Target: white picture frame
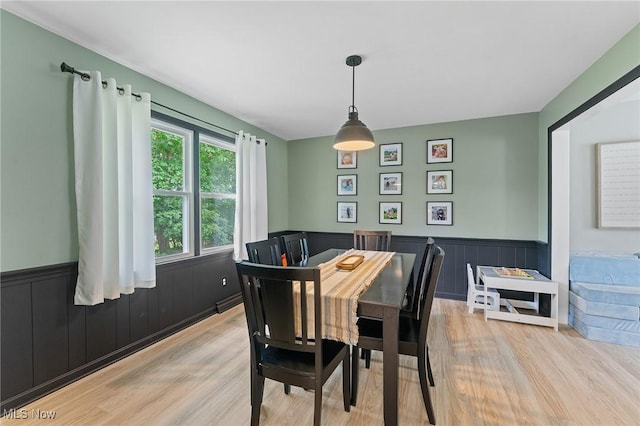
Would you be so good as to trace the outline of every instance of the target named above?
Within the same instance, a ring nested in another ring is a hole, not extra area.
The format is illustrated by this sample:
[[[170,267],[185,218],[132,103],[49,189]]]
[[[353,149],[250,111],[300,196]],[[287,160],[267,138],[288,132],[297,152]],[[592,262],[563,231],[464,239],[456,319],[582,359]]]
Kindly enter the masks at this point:
[[[357,223],[357,202],[337,202],[337,222],[353,223]]]
[[[441,139],[427,140],[427,164],[436,163],[444,163],[453,162],[453,155],[452,157],[453,149],[453,138],[447,138],[445,139]]]
[[[352,169],[357,168],[357,151],[337,151],[337,169]]]
[[[349,175],[337,175],[337,195],[341,196],[346,195],[357,195],[357,174],[351,174]]]
[[[640,228],[640,180],[640,172],[638,166],[638,158],[640,158],[640,141],[628,141],[626,142],[605,142],[596,144],[597,168],[597,222],[598,228],[604,228],[635,229]]]
[[[449,225],[449,226],[453,224],[453,203],[449,201],[436,201],[432,202],[427,202],[427,225]]]
[[[379,224],[402,224],[402,202],[379,202]]]
[[[389,166],[402,165],[402,143],[393,143],[391,144],[381,144],[379,147],[380,151],[379,164],[381,166]]]
[[[438,170],[434,171],[427,171],[426,183],[427,187],[427,194],[453,194],[453,188],[452,177],[453,171],[451,170]]]
[[[379,195],[402,195],[402,172],[398,172],[394,173],[379,173]]]

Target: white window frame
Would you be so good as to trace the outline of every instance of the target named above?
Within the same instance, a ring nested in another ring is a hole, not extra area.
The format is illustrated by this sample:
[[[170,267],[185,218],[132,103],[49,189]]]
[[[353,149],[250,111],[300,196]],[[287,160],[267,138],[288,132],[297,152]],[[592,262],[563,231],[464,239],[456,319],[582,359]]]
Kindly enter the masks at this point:
[[[232,199],[236,200],[236,194],[213,193],[200,191],[200,208],[198,212],[199,216],[200,230],[200,242],[199,240],[201,254],[208,254],[223,251],[227,251],[234,248],[234,244],[233,243],[226,245],[206,248],[203,246],[202,235],[202,201],[204,198],[227,199]],[[199,144],[207,144],[211,145],[234,152],[237,155],[235,144],[227,142],[209,135],[200,133],[199,136]]]
[[[183,203],[183,252],[159,257],[156,257],[156,264],[168,263],[178,260],[192,257],[195,255],[194,232],[194,205],[193,182],[193,157],[194,131],[168,123],[159,119],[151,118],[151,127],[164,132],[171,133],[183,138],[183,186],[182,190],[154,190],[152,195],[171,196],[177,196],[182,197]]]

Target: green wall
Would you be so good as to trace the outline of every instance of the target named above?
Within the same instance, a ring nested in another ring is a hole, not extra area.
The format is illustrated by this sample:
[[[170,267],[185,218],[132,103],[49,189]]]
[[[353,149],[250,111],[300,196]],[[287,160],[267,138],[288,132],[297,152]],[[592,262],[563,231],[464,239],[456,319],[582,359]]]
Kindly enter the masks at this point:
[[[350,233],[354,228],[391,229],[395,234],[535,240],[547,241],[547,131],[548,127],[640,63],[640,25],[636,27],[540,112],[375,131],[377,144],[403,142],[403,166],[383,167],[378,166],[378,148],[360,153],[357,169],[337,169],[332,136],[287,142],[277,137],[8,13],[0,9],[0,95],[0,161],[1,183],[0,210],[0,271],[7,271],[77,260],[77,239],[73,182],[73,155],[71,101],[72,77],[59,71],[62,60],[81,69],[95,69],[122,82],[131,83],[136,91],[149,91],[154,100],[226,128],[250,132],[268,141],[269,231],[274,232],[289,229]],[[426,196],[426,170],[453,169],[454,194]],[[426,139],[454,138],[453,163],[426,165]],[[426,226],[426,205],[427,201],[453,201],[454,226]],[[403,225],[378,225],[378,201],[403,201]],[[403,172],[403,196],[378,196],[380,172]],[[336,204],[339,200],[358,201],[358,224],[336,223]],[[336,196],[336,175],[358,173],[358,195],[354,197]]]
[[[538,166],[538,113],[505,116],[374,131],[377,144],[403,143],[403,165],[379,167],[379,147],[358,153],[357,169],[337,169],[337,152],[332,148],[333,136],[292,141],[288,141],[289,197],[289,228],[297,230],[339,232],[352,232],[354,228],[373,229],[389,229],[399,235],[409,235],[526,240],[535,240],[537,236]],[[453,163],[426,164],[426,140],[453,137]],[[453,226],[426,226],[426,201],[453,201]],[[426,195],[426,170],[453,170],[453,194],[441,195]],[[378,205],[379,201],[401,201],[403,205],[402,225],[379,225],[378,220]],[[379,195],[379,173],[403,172],[403,195]],[[337,201],[358,201],[358,223],[336,222]],[[338,174],[358,174],[357,196],[337,196],[337,178]]]
[[[640,64],[640,25],[637,25],[581,75],[559,94],[540,111],[539,124],[539,220],[538,240],[547,242],[548,218],[548,169],[547,165],[548,151],[548,142],[547,134],[548,128]]]
[[[78,258],[73,166],[72,111],[72,78],[70,74],[60,72],[59,67],[63,61],[80,69],[100,70],[103,76],[115,77],[119,83],[130,83],[136,92],[150,92],[153,100],[225,128],[249,132],[268,141],[268,153],[269,229],[275,231],[287,229],[287,192],[280,189],[286,185],[287,167],[287,145],[285,141],[129,69],[93,52],[0,9],[1,53],[1,143],[0,270],[6,271],[74,261]],[[171,115],[177,115],[159,108],[158,111]],[[201,122],[194,123],[205,127]]]

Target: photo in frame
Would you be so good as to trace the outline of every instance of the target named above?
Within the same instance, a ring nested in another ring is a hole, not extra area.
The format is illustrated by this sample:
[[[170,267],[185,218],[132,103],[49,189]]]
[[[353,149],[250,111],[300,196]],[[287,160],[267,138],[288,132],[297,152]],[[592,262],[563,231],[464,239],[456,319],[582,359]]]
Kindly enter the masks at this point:
[[[443,139],[427,140],[427,163],[444,163],[453,161],[452,156],[452,147],[453,141],[452,137],[447,139]]]
[[[337,151],[337,169],[346,169],[357,168],[357,151]]]
[[[357,202],[337,202],[337,222],[341,222],[356,223],[357,221]]]
[[[427,176],[426,180],[427,186],[427,194],[453,194],[452,174],[452,170],[439,170],[437,171],[427,171]]]
[[[427,202],[427,225],[452,225],[453,221],[452,222],[453,215],[452,206],[452,202]]]
[[[379,195],[395,195],[402,194],[402,171],[397,173],[380,173],[380,182]]]
[[[379,224],[402,224],[402,202],[379,202]]]
[[[380,159],[379,166],[387,166],[402,165],[402,143],[395,143],[391,144],[380,144]]]
[[[357,175],[353,174],[354,175],[337,175],[337,195],[357,195]]]

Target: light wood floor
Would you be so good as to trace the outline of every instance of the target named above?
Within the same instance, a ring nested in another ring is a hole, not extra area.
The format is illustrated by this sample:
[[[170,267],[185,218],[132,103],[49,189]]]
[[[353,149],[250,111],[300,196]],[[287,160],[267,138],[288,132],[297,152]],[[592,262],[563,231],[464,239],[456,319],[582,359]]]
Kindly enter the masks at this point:
[[[438,425],[640,425],[640,349],[589,341],[566,326],[556,333],[550,328],[497,321],[484,322],[481,313],[468,314],[464,302],[435,299],[429,333],[429,344],[436,385],[431,391]],[[236,307],[220,315],[216,315],[83,379],[24,407],[27,419],[2,419],[2,425],[20,424],[104,425],[249,425],[250,414],[248,336],[242,307]],[[358,406],[348,413],[342,409],[341,368],[328,380],[323,392],[322,423],[328,425],[382,425],[382,372],[381,353],[373,352],[371,370],[361,369]],[[295,387],[287,397],[281,384],[267,380],[261,415],[262,425],[312,425],[313,415],[313,393]],[[399,399],[401,425],[428,424],[420,393],[415,358],[401,356]],[[56,419],[47,421],[34,419],[33,410],[55,411]]]

